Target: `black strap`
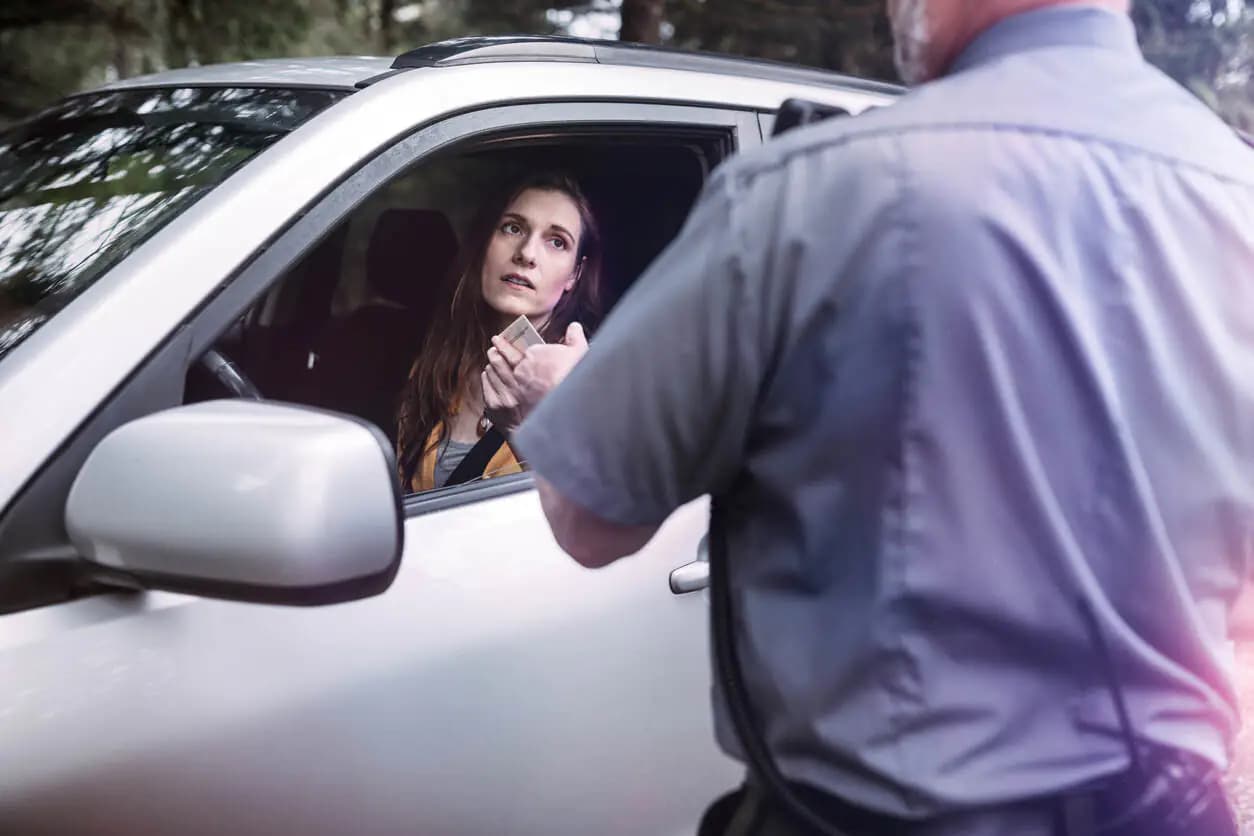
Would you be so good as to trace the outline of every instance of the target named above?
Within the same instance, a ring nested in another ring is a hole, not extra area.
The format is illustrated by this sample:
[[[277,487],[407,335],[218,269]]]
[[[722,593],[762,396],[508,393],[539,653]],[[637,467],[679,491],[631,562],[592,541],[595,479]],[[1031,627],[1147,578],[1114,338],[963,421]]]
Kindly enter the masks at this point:
[[[711,500],[709,530],[710,613],[715,672],[721,681],[726,705],[750,771],[761,788],[761,792],[797,824],[820,836],[850,836],[847,831],[833,823],[798,795],[779,769],[762,732],[758,717],[750,701],[736,642],[725,519],[730,512],[724,506],[726,499],[716,496]]]
[[[466,483],[482,477],[487,466],[505,442],[505,436],[493,426],[479,439],[454,470],[442,487],[449,487]]]

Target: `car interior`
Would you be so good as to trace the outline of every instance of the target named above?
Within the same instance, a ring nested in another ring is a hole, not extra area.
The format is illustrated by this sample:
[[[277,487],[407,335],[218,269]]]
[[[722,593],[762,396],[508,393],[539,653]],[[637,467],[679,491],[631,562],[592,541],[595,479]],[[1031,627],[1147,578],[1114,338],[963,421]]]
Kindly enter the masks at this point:
[[[348,413],[373,422],[394,444],[396,407],[428,325],[445,312],[452,296],[464,231],[478,205],[493,189],[533,171],[560,169],[571,173],[581,184],[596,213],[604,238],[603,306],[606,313],[679,231],[711,168],[730,152],[730,139],[723,133],[692,130],[633,132],[617,128],[613,132],[589,130],[480,139],[429,157],[372,193],[291,266],[214,345],[214,355],[225,359],[263,397]],[[191,367],[186,383],[185,402],[243,394],[224,385],[222,368],[204,362]],[[594,341],[597,323],[587,323]]]

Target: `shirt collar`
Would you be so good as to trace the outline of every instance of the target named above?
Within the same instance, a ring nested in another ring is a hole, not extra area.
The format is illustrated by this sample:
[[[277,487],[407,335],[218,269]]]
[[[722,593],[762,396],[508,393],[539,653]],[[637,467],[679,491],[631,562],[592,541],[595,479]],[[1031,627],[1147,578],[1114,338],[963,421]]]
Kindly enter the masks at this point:
[[[956,59],[949,70],[950,75],[1010,54],[1041,48],[1065,46],[1092,47],[1140,55],[1133,24],[1127,15],[1089,6],[1063,6],[1040,9],[1015,15],[998,22],[978,36]]]

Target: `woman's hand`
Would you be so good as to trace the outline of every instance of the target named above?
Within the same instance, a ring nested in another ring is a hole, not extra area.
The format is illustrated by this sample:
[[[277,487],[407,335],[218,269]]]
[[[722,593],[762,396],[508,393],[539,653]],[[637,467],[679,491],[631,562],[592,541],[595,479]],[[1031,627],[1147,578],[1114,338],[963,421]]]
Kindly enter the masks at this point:
[[[589,349],[582,325],[573,322],[568,328],[562,343],[532,346],[524,353],[499,337],[494,337],[482,379],[486,417],[507,437],[521,424],[543,397],[560,383]]]

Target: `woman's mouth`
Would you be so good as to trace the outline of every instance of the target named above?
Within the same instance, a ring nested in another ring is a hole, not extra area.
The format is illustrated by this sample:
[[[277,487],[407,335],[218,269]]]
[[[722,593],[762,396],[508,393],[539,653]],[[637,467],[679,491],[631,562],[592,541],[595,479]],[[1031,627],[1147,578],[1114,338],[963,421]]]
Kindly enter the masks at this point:
[[[519,287],[534,290],[535,286],[531,281],[520,275],[516,274],[507,274],[502,277],[502,281],[508,284]]]

